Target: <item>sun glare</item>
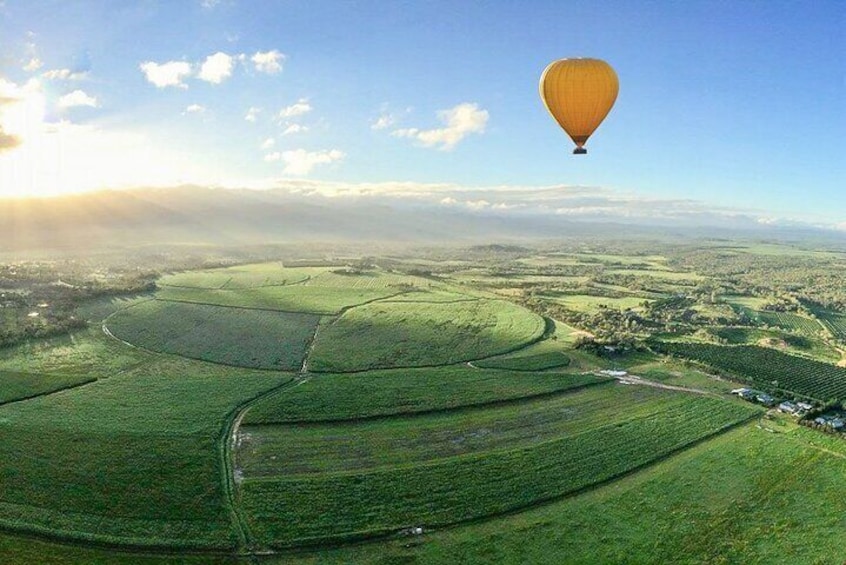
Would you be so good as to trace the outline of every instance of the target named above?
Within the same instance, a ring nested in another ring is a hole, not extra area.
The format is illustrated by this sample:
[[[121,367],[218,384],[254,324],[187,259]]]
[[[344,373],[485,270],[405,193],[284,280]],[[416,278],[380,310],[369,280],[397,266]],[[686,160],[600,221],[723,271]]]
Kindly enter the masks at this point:
[[[20,140],[17,146],[0,153],[0,197],[53,196],[109,188],[124,188],[134,186],[164,186],[192,182],[212,182],[206,169],[201,168],[177,152],[169,151],[138,133],[107,131],[95,125],[74,123],[67,120],[47,121],[48,99],[37,80],[32,80],[21,88],[7,82],[0,83],[0,96],[5,102],[0,108],[0,124],[4,133]]]

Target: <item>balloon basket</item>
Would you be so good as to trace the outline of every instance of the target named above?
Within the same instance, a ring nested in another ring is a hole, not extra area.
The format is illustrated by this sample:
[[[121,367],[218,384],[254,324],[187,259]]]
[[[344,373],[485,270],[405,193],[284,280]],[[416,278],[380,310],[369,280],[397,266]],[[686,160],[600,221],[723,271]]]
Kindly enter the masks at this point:
[[[573,150],[573,154],[581,155],[582,154],[587,154],[587,150],[585,148],[581,147],[578,147]]]

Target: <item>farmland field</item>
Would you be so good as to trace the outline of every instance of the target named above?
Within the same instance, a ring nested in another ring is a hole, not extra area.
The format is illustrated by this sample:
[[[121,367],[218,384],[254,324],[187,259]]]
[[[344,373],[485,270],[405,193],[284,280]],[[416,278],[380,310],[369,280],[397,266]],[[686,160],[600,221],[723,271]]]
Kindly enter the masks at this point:
[[[831,399],[846,399],[846,369],[829,364],[783,353],[767,348],[755,346],[724,346],[676,342],[663,342],[654,345],[658,351],[698,361],[717,369],[723,370],[756,386],[766,389],[793,393],[820,401],[827,401]]]
[[[346,308],[395,295],[402,291],[385,287],[377,288],[351,288],[297,285],[291,286],[274,286],[234,290],[191,289],[171,287],[164,287],[155,294],[158,300],[244,308],[306,313],[327,314],[338,313]]]
[[[266,397],[253,405],[244,419],[244,424],[259,424],[351,420],[401,414],[411,414],[495,403],[534,396],[607,382],[605,378],[581,374],[530,373],[475,369],[461,365],[435,368],[394,369],[344,375],[317,375],[293,389],[287,389]]]
[[[846,314],[826,311],[819,311],[817,314],[821,321],[834,337],[840,340],[846,340]]]
[[[436,526],[509,511],[543,500],[554,498],[629,471],[759,413],[756,408],[689,396],[671,410],[661,412],[660,419],[649,413],[628,417],[623,407],[618,416],[593,428],[527,447],[442,459],[420,465],[382,468],[363,472],[329,473],[295,477],[244,479],[243,500],[253,534],[264,543],[273,546],[285,546],[309,541],[352,538],[397,530],[417,524]]]
[[[217,443],[227,414],[243,401],[290,380],[283,375],[251,372],[180,360],[167,360],[139,367],[117,376],[59,394],[0,407],[0,442],[5,456],[0,459],[0,483],[22,486],[0,491],[0,526],[55,533],[72,538],[137,545],[173,545],[183,547],[232,547],[235,543],[222,483],[217,477],[221,471]]]
[[[0,535],[3,563],[236,564],[266,563],[507,562],[734,562],[747,553],[768,563],[783,550],[791,563],[828,562],[842,528],[841,489],[833,483],[846,449],[832,438],[730,393],[744,382],[784,399],[846,400],[846,368],[837,367],[838,345],[813,316],[761,310],[767,304],[796,305],[796,296],[766,290],[763,277],[749,281],[735,264],[725,279],[713,275],[737,254],[721,247],[709,263],[696,254],[632,243],[642,251],[625,256],[618,246],[581,246],[562,252],[495,246],[444,251],[439,260],[407,256],[361,258],[331,254],[287,268],[264,247],[251,251],[265,263],[166,274],[154,282],[135,265],[123,279],[98,271],[92,287],[50,274],[41,288],[48,297],[27,299],[41,314],[36,329],[70,314],[84,321],[61,335],[27,338],[0,348],[0,486]],[[232,264],[211,249],[190,259],[207,264]],[[794,468],[814,482],[803,490],[790,478]],[[26,327],[15,306],[7,332]],[[131,290],[122,293],[100,288],[114,279]],[[836,325],[835,306],[814,315]],[[818,518],[802,506],[825,505]],[[629,372],[611,379],[602,369]]]
[[[0,405],[13,401],[32,397],[76,386],[96,380],[86,376],[31,374],[5,371],[0,370]]]
[[[320,330],[316,340],[311,367],[315,371],[333,372],[358,371],[379,368],[441,365],[482,358],[509,351],[538,339],[543,335],[545,326],[542,318],[514,304],[499,300],[482,300],[456,303],[374,303],[348,310],[334,323]]]
[[[146,349],[208,361],[246,367],[287,370],[299,370],[319,320],[319,315],[281,312],[153,300],[116,312],[106,322],[109,329],[117,338]]]
[[[158,284],[165,286],[182,287],[202,289],[231,289],[289,285],[303,282],[328,270],[328,268],[314,267],[287,268],[278,263],[265,263],[199,271],[191,271],[172,274],[162,277]]]

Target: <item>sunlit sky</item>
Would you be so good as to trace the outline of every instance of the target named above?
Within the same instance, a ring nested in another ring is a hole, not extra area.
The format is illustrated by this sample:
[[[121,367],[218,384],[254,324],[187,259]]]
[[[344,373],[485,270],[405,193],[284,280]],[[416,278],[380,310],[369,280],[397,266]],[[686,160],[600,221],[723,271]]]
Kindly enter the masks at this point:
[[[42,195],[103,188],[190,183],[261,187],[292,178],[339,183],[448,183],[462,188],[508,186],[593,186],[645,199],[690,199],[724,207],[762,210],[775,216],[844,224],[846,215],[846,2],[741,2],[429,1],[425,2],[188,0],[168,1],[0,0],[0,195]],[[552,59],[582,56],[604,58],[617,70],[621,87],[615,108],[587,145],[588,156],[572,156],[572,143],[547,114],[536,91],[539,75]]]

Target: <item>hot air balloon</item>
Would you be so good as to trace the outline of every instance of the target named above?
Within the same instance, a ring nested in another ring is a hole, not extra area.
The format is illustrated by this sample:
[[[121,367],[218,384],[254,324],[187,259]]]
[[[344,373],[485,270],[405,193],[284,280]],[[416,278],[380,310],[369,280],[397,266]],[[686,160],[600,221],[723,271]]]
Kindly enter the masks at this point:
[[[587,154],[584,144],[608,114],[616,100],[619,87],[618,78],[612,67],[602,60],[589,58],[573,58],[554,61],[544,70],[539,83],[540,96],[551,115],[572,139],[577,146],[573,154]]]

